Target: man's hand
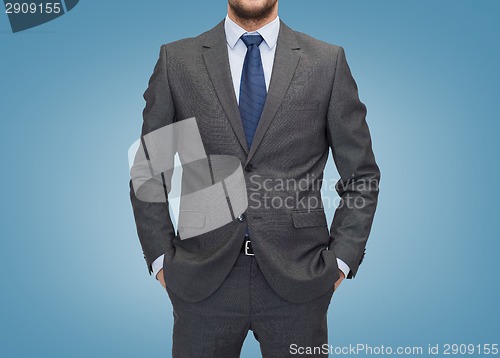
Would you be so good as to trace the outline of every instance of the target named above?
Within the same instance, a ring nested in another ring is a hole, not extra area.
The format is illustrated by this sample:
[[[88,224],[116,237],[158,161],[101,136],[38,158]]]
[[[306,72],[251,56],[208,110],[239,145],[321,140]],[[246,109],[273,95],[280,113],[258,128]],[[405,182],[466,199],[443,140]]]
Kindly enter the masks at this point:
[[[337,281],[336,281],[334,285],[334,289],[337,290],[337,289],[340,285],[341,283],[345,278],[345,277],[344,273],[340,270],[339,269],[340,277]]]
[[[163,271],[163,269],[159,269],[161,270],[157,273],[156,277],[159,282],[160,282],[164,289],[165,288],[166,290],[166,285],[164,276]]]

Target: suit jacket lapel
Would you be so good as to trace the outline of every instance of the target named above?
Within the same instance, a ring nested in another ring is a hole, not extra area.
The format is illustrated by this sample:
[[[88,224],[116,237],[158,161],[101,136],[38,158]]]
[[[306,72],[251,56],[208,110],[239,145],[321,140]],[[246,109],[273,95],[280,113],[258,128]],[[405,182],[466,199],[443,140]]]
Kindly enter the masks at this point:
[[[280,22],[280,31],[278,37],[277,45],[270,84],[265,105],[247,158],[247,163],[251,160],[262,141],[266,132],[275,116],[277,111],[281,105],[290,84],[292,80],[300,58],[300,46],[294,32],[282,22]]]
[[[224,20],[207,33],[204,43],[205,50],[203,56],[208,73],[217,94],[219,100],[240,143],[246,154],[249,151],[242,123],[236,98],[230,69],[227,46],[226,37],[224,29]]]
[[[283,100],[291,82],[300,59],[300,45],[293,31],[281,21],[271,80],[267,98],[251,148],[248,148],[235,94],[230,69],[224,25],[224,20],[206,34],[203,44],[205,50],[203,55],[206,67],[219,100],[242,147],[247,154],[247,163],[251,160],[276,114]]]

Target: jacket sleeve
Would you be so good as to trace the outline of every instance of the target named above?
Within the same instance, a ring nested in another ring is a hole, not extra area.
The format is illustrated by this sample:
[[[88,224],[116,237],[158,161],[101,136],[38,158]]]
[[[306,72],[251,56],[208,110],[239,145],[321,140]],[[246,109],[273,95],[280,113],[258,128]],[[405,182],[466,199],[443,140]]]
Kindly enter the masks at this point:
[[[352,76],[342,46],[338,48],[333,87],[328,112],[328,137],[334,161],[341,179],[336,183],[336,189],[341,199],[334,216],[330,231],[331,240],[330,247],[338,258],[345,262],[351,270],[347,278],[353,278],[356,274],[364,255],[366,245],[371,228],[377,204],[379,186],[380,172],[374,157],[369,129],[366,120],[366,107],[359,99],[357,86]]]
[[[168,198],[168,188],[170,184],[171,173],[157,173],[139,187],[134,180],[134,173],[144,172],[147,168],[149,160],[145,137],[149,134],[175,122],[175,108],[169,84],[167,69],[167,55],[166,48],[164,44],[160,50],[160,54],[144,96],[146,103],[143,113],[143,122],[141,138],[141,151],[145,156],[144,160],[138,159],[141,153],[137,154],[131,172],[132,180],[130,180],[130,196],[138,234],[150,275],[153,261],[162,255],[173,251],[172,242],[174,235],[174,230],[169,211]],[[152,200],[144,199],[152,196],[151,192],[157,198],[161,196],[162,200]],[[173,157],[176,153],[171,153]]]

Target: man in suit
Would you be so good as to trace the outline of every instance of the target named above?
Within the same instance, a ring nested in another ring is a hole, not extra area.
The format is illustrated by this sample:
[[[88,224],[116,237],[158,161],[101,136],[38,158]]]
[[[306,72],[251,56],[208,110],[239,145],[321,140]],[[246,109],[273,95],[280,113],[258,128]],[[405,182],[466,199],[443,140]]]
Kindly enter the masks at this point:
[[[173,357],[238,357],[246,335],[251,329],[259,343],[264,357],[294,357],[290,347],[316,347],[308,356],[325,356],[320,347],[327,343],[326,314],[333,292],[345,278],[354,278],[363,258],[377,203],[379,172],[372,150],[365,107],[359,99],[356,84],[351,74],[342,48],[324,43],[289,28],[278,18],[278,0],[228,0],[228,16],[215,27],[199,36],[164,45],[144,97],[147,103],[143,113],[142,138],[160,129],[189,118],[195,118],[206,155],[225,155],[237,158],[241,165],[249,203],[244,211],[231,204],[231,195],[225,187],[231,221],[221,226],[187,239],[174,229],[169,211],[168,201],[152,203],[139,199],[135,188],[131,184],[131,196],[139,237],[148,267],[166,289],[174,307]],[[335,187],[341,199],[329,229],[320,193],[324,167],[331,149],[340,178]],[[200,209],[186,211],[192,217],[188,226],[204,228],[212,214],[200,202]],[[163,175],[157,188],[168,186]]]

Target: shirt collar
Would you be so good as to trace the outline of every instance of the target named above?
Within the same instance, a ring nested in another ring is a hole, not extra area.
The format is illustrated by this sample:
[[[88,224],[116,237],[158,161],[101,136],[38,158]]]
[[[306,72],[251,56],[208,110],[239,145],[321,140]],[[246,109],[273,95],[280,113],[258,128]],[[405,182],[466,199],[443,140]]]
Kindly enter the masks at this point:
[[[253,32],[248,32],[233,21],[227,15],[225,21],[225,26],[226,40],[228,45],[233,49],[237,43],[242,35],[247,34],[253,34],[258,33],[263,37],[264,41],[271,50],[276,44],[278,37],[280,26],[280,21],[279,16],[274,20],[268,24],[257,30]]]

